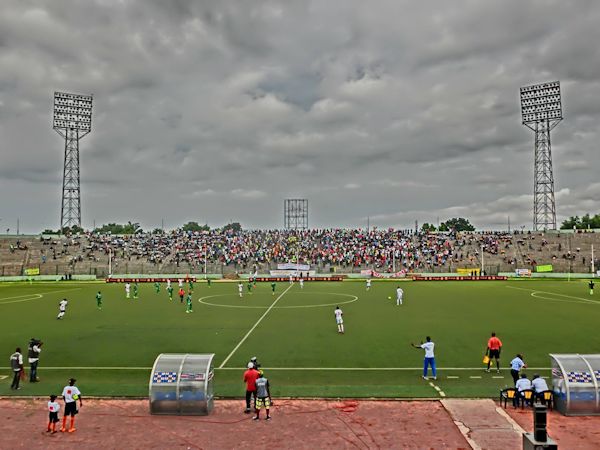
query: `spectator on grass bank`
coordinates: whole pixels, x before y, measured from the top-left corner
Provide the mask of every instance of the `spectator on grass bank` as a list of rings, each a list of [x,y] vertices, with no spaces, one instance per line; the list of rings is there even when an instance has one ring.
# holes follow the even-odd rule
[[[244,412],[247,414],[251,412],[251,398],[254,397],[254,401],[256,405],[256,381],[259,375],[259,371],[254,368],[254,364],[250,361],[247,366],[248,368],[244,373],[243,380],[246,384],[246,407]]]
[[[43,343],[40,339],[31,338],[28,347],[28,361],[30,365],[30,382],[37,382],[40,380],[37,376],[37,369],[39,361],[39,357]]]
[[[20,389],[19,385],[21,374],[23,370],[23,358],[20,347],[17,347],[15,351],[10,358],[11,367],[13,372],[13,378],[11,386],[11,389],[17,390]]]
[[[511,375],[515,384],[518,382],[520,370],[527,367],[527,366],[523,360],[523,356],[521,354],[517,354],[515,358],[510,362],[511,368]]]

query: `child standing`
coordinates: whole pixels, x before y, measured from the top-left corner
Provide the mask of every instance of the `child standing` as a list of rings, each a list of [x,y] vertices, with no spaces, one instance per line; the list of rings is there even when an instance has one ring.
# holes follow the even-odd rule
[[[50,397],[50,401],[48,402],[49,420],[47,428],[47,432],[57,433],[56,425],[59,421],[58,414],[59,409],[60,411],[60,406],[58,402],[56,402],[57,396],[52,394]]]

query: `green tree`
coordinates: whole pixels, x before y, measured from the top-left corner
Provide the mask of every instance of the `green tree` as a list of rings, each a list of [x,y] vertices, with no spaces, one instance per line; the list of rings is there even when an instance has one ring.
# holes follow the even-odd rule
[[[440,227],[440,231],[448,231],[452,230],[457,232],[468,231],[475,231],[475,229],[468,219],[462,218],[452,218],[443,223]],[[442,225],[444,225],[447,230],[442,230]]]
[[[66,227],[62,228],[62,234],[67,235],[71,235],[75,234],[82,233],[84,232],[83,228],[76,225],[74,225],[70,227]]]
[[[140,223],[132,223],[130,220],[128,223],[123,225],[121,224],[111,223],[100,226],[93,231],[100,233],[107,234],[107,233],[119,235],[120,234],[133,234],[138,233],[143,231],[139,224]]]
[[[579,228],[581,223],[580,218],[577,216],[572,216],[570,217],[564,221],[562,223],[560,228],[563,229],[568,229]]]
[[[423,230],[421,231],[430,232],[436,231],[436,227],[433,224],[425,223],[424,223],[421,228]]]
[[[191,221],[183,225],[182,230],[187,232],[188,231],[195,232],[204,231],[208,231],[211,229],[210,228],[207,224],[203,225],[199,225],[197,222]]]
[[[237,233],[238,231],[239,233],[242,229],[241,224],[237,222],[233,222],[224,226],[223,229],[225,231],[231,230]]]
[[[575,228],[577,229],[600,228],[600,213],[592,216],[588,213],[581,217],[577,216],[572,216],[562,222],[560,229],[571,229]]]

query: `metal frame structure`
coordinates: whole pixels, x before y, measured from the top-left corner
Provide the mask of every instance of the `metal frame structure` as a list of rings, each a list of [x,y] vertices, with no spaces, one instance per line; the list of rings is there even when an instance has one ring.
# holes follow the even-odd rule
[[[162,353],[155,359],[150,376],[149,385],[149,406],[151,414],[166,415],[209,415],[214,408],[214,368],[213,364],[214,354],[174,354]]]
[[[308,199],[284,199],[284,228],[289,229],[308,229]]]
[[[76,226],[81,227],[80,167],[79,160],[79,140],[91,132],[92,106],[93,97],[89,95],[82,95],[59,92],[54,92],[54,99],[53,128],[65,141],[61,210],[60,231],[68,227]]]
[[[535,132],[534,173],[534,197],[533,226],[534,230],[556,229],[556,213],[551,148],[551,140],[550,131],[563,119],[561,102],[560,81],[555,81],[520,88],[520,95],[522,119],[522,124]]]
[[[551,359],[554,402],[556,409],[566,415],[600,415],[600,354],[550,354]]]

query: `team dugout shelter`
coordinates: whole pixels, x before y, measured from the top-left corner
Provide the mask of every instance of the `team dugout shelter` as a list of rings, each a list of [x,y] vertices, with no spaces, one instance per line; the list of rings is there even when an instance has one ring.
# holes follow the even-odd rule
[[[155,361],[150,375],[149,390],[149,405],[151,414],[160,415],[209,415],[214,408],[214,390],[213,386],[214,374],[213,360],[215,354],[159,354]]]
[[[579,354],[550,354],[552,366],[552,375],[553,391],[555,408],[560,412],[568,416],[585,415],[600,415],[600,354],[583,355]]]

